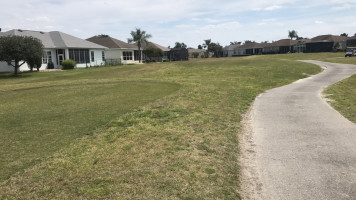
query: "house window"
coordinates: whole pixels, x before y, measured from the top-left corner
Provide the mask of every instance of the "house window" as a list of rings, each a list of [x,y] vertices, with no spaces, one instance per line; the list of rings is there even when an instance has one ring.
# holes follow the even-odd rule
[[[94,62],[94,51],[91,51],[91,62]]]
[[[139,55],[139,51],[138,50],[134,50],[134,60],[137,61],[138,61],[140,56]]]
[[[71,59],[75,61],[76,61],[77,64],[81,64],[88,63],[90,62],[89,51],[88,49],[71,49],[67,50],[69,51],[69,59]]]
[[[132,52],[123,52],[123,60],[132,60]]]
[[[43,51],[43,55],[42,62],[44,64],[50,63],[48,62],[52,61],[52,58],[51,51]]]
[[[106,52],[102,51],[102,61],[105,61],[105,53]]]

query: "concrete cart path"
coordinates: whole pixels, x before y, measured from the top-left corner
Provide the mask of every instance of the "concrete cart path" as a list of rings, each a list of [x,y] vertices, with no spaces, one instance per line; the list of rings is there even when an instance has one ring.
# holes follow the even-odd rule
[[[270,90],[258,97],[252,109],[252,118],[251,125],[256,154],[256,166],[261,182],[263,199],[284,200],[304,200],[308,199],[315,200],[329,200],[356,199],[356,125],[349,121],[331,107],[322,99],[321,94],[323,88],[348,77],[356,73],[356,66],[352,65],[330,63],[315,61],[303,61],[326,67],[325,71],[309,78],[297,81],[289,85]]]

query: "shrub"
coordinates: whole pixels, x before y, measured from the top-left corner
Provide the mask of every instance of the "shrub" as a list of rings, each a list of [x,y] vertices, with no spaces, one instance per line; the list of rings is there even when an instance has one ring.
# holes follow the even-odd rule
[[[75,65],[76,67],[76,62],[74,60],[68,59],[69,60],[64,60],[62,63],[62,68],[63,70],[74,69]]]
[[[193,58],[198,58],[199,54],[198,52],[193,52],[192,55]]]

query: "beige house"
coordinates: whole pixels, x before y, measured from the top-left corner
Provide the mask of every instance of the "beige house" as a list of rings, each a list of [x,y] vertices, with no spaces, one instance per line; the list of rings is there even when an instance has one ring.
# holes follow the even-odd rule
[[[200,56],[204,56],[206,52],[206,50],[202,49],[196,49],[190,48],[189,47],[188,52],[190,58],[194,58],[194,54],[197,54],[199,59],[200,58],[202,57]]]
[[[106,47],[109,48],[105,50],[105,53],[106,63],[115,65],[118,64],[134,64],[139,62],[139,58],[138,47],[134,44],[130,44],[117,39],[111,37],[107,35],[99,35],[86,39],[86,40]]]

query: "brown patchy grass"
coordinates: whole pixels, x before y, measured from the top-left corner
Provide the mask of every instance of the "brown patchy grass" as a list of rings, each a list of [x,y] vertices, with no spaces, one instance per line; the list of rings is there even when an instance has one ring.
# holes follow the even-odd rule
[[[109,124],[96,129],[95,134],[82,137],[24,172],[20,172],[0,184],[0,198],[5,199],[240,199],[239,188],[238,142],[237,138],[240,128],[240,120],[256,96],[267,89],[283,85],[304,77],[308,74],[314,74],[320,71],[319,67],[305,63],[297,62],[285,55],[277,56],[254,56],[243,58],[198,59],[187,62],[160,63],[118,68],[96,69],[98,74],[107,74],[106,80],[113,75],[118,80],[161,81],[175,83],[181,85],[180,90],[111,120]],[[85,76],[87,80],[95,79],[95,74]],[[67,74],[69,80],[75,79],[75,75]],[[47,77],[42,76],[44,82]]]

